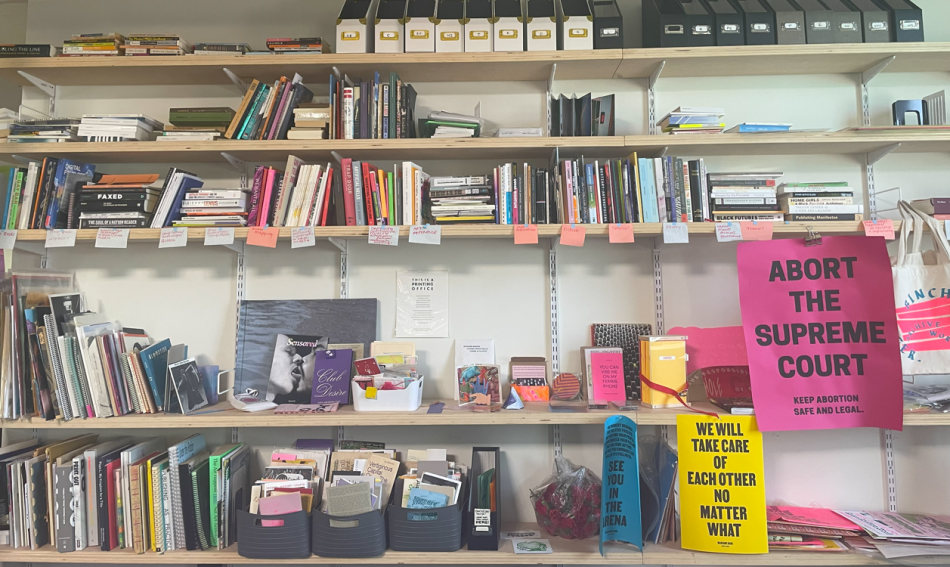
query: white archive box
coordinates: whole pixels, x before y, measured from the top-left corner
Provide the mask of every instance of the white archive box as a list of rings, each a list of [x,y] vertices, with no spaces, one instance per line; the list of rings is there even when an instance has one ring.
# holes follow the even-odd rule
[[[550,51],[557,50],[557,22],[555,6],[555,0],[528,0],[527,9],[528,10],[526,31],[527,51]]]
[[[372,14],[373,0],[345,0],[343,7],[337,20],[336,30],[337,34],[337,53],[372,53],[374,49],[373,41],[374,25]]]
[[[494,20],[492,0],[465,0],[464,52],[493,52],[493,40]]]
[[[376,11],[375,24],[375,53],[404,53],[404,42],[405,20],[407,5],[407,0],[380,0]]]
[[[495,21],[494,28],[493,51],[498,52],[511,52],[524,51],[524,21],[521,0],[494,0],[494,11]]]
[[[558,48],[564,50],[590,50],[594,49],[593,17],[587,0],[556,0],[558,12]]]
[[[376,389],[375,398],[367,397],[367,392],[355,381],[351,382],[354,410],[359,412],[370,411],[404,411],[409,412],[417,410],[421,406],[423,391],[423,378],[421,375],[418,380],[412,381],[405,389],[395,390],[388,390]]]
[[[464,51],[464,44],[463,37],[465,29],[464,13],[465,4],[464,0],[439,0],[437,11],[436,28],[436,52],[460,53]]]
[[[428,53],[435,53],[435,36],[436,0],[409,0],[405,20],[405,52]]]

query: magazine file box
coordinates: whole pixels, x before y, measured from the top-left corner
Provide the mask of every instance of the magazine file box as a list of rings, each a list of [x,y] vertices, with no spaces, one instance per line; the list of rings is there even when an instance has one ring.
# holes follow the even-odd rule
[[[776,44],[802,44],[806,43],[805,31],[805,23],[804,12],[788,0],[763,0],[767,7],[775,14],[776,34]]]
[[[493,51],[500,52],[517,52],[525,50],[524,32],[525,28],[522,8],[520,0],[494,0],[494,14],[495,18],[493,46]]]
[[[372,0],[345,0],[344,4],[336,23],[337,53],[372,53],[374,48],[373,40],[374,26],[374,21],[371,17]]]
[[[687,40],[685,16],[679,3],[675,0],[642,0],[643,32],[643,41],[644,47],[687,47]]]
[[[594,28],[593,15],[586,0],[558,0],[559,11],[558,16],[558,35],[559,49],[566,50],[590,50],[594,48],[594,41],[593,34]]]
[[[493,48],[494,15],[492,0],[466,0],[465,14],[464,47],[464,52],[491,52]]]
[[[877,6],[873,0],[848,0],[848,4],[853,8],[861,12],[863,27],[863,38],[865,43],[892,42],[891,35],[892,24],[890,20],[890,14],[886,11]]]
[[[527,51],[552,51],[557,49],[557,32],[555,0],[528,0],[527,6],[528,14],[526,24]]]
[[[796,4],[805,11],[806,37],[806,42],[809,44],[834,43],[834,35],[832,23],[833,17],[833,13],[819,0],[796,0]]]
[[[382,556],[386,549],[386,535],[385,516],[379,511],[375,510],[355,516],[333,516],[313,510],[312,553],[320,557],[333,558],[365,558]]]
[[[396,551],[429,552],[453,552],[459,550],[463,543],[463,519],[467,493],[466,486],[472,479],[466,479],[456,505],[430,509],[408,509],[391,504],[387,509],[387,518],[390,548]],[[399,499],[398,494],[394,496],[394,501]]]
[[[501,472],[500,449],[496,447],[474,447],[470,469],[471,489],[469,493],[465,527],[469,550],[482,550],[497,551],[499,547],[500,535],[499,521],[501,499],[497,496],[502,493],[500,480]],[[478,507],[479,495],[478,476],[491,469],[495,469],[494,476],[496,500],[494,510]]]
[[[876,0],[877,4],[889,11],[892,24],[891,41],[902,42],[924,42],[924,33],[922,15],[922,10],[910,0]]]
[[[707,8],[714,17],[714,33],[716,37],[716,44],[721,46],[728,45],[745,45],[745,39],[743,19],[743,14],[738,10],[727,0],[703,0]]]
[[[623,17],[616,0],[593,0],[592,5],[594,21],[594,49],[623,49]]]
[[[423,377],[412,382],[403,390],[377,390],[375,399],[366,397],[366,391],[361,388],[357,382],[351,382],[353,397],[354,409],[359,412],[384,411],[398,411],[409,412],[417,410],[422,403],[423,383]]]
[[[311,556],[310,534],[311,530],[309,517],[305,511],[300,511],[282,515],[264,516],[237,509],[236,524],[239,555],[251,559],[274,560],[307,558]],[[283,521],[281,526],[263,526],[263,521]]]
[[[742,20],[744,40],[747,45],[771,45],[776,43],[776,37],[775,14],[762,4],[762,0],[734,0],[735,4],[742,13]]]
[[[436,0],[409,0],[405,21],[405,52],[430,53],[435,52],[435,28]]]
[[[854,9],[841,0],[823,0],[825,4],[833,13],[832,21],[834,38],[836,43],[861,43],[863,40],[862,25],[862,16],[860,12]]]
[[[377,8],[375,22],[375,53],[404,53],[404,45],[405,19],[407,4],[407,0],[380,0]]]
[[[465,5],[464,0],[439,0],[435,30],[436,46],[436,52],[459,53],[464,51],[464,9]]]

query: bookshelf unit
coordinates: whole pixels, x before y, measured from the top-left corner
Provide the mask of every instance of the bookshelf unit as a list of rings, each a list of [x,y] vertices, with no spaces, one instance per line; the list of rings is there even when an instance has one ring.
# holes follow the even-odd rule
[[[663,245],[661,224],[634,224],[635,245],[607,245],[608,225],[584,225],[589,241],[583,250],[558,246],[561,225],[538,225],[538,246],[513,246],[513,226],[442,226],[443,252],[405,242],[410,227],[400,227],[401,245],[390,253],[366,245],[368,227],[315,227],[316,248],[289,250],[290,228],[282,228],[277,250],[245,246],[248,229],[236,229],[232,250],[202,246],[204,228],[189,228],[187,249],[158,252],[159,229],[131,230],[129,251],[92,250],[96,230],[79,230],[74,250],[42,249],[46,230],[19,230],[15,258],[24,267],[40,256],[54,269],[86,262],[84,277],[99,285],[101,309],[110,315],[110,292],[129,297],[138,292],[121,287],[131,280],[166,279],[156,312],[187,300],[188,273],[236,252],[238,260],[228,273],[203,276],[220,280],[227,308],[207,307],[199,315],[215,327],[234,323],[234,300],[294,297],[380,297],[380,341],[391,337],[389,318],[392,302],[373,267],[424,269],[433,258],[466,284],[461,293],[484,289],[470,283],[488,277],[492,286],[530,287],[543,313],[531,312],[532,332],[544,340],[517,344],[513,354],[498,340],[502,369],[508,355],[539,354],[566,372],[574,369],[568,350],[576,350],[579,336],[566,328],[589,322],[649,320],[657,333],[670,328],[667,319],[709,327],[736,321],[729,298],[735,285],[728,267],[731,245],[715,243],[713,223],[689,224],[689,245]],[[0,82],[32,88],[32,78],[50,83],[61,106],[76,91],[81,99],[131,100],[154,96],[205,104],[189,94],[192,89],[207,93],[232,84],[224,68],[241,78],[267,81],[300,72],[305,83],[322,85],[334,67],[354,77],[396,71],[404,81],[415,83],[500,83],[514,83],[517,91],[530,82],[588,81],[596,86],[570,86],[578,92],[635,92],[624,111],[650,118],[677,105],[670,98],[659,108],[653,100],[658,77],[687,80],[700,92],[710,83],[728,92],[721,78],[803,75],[801,93],[807,95],[814,77],[858,74],[858,116],[867,100],[867,83],[875,73],[898,74],[916,88],[917,74],[950,72],[950,40],[915,44],[796,45],[503,53],[321,55],[0,59]],[[425,160],[440,164],[473,160],[549,160],[555,150],[563,157],[608,158],[669,155],[710,157],[739,168],[759,167],[758,156],[808,156],[830,180],[828,160],[838,160],[837,172],[859,165],[866,192],[874,186],[873,162],[893,151],[894,161],[919,166],[935,154],[950,154],[950,131],[839,131],[775,134],[695,136],[642,135],[639,128],[618,125],[618,137],[349,140],[0,144],[0,161],[12,164],[49,155],[113,166],[130,173],[140,164],[194,164],[219,174],[227,165],[223,153],[251,164],[285,161],[289,153],[308,161],[332,162],[334,153],[369,160]],[[331,415],[275,415],[271,412],[242,413],[225,402],[192,415],[141,415],[69,421],[0,420],[4,441],[34,436],[61,439],[86,430],[104,435],[173,436],[199,431],[232,439],[269,447],[297,437],[382,438],[393,431],[409,432],[431,446],[448,445],[464,462],[473,427],[486,426],[488,444],[503,444],[510,473],[512,513],[523,523],[527,490],[549,474],[551,452],[561,452],[598,473],[602,424],[614,412],[556,413],[531,402],[522,411],[425,413],[428,405],[439,399],[428,388],[421,409],[410,413],[356,413],[350,405]],[[112,564],[330,564],[426,565],[430,564],[675,565],[881,565],[890,563],[856,553],[779,552],[749,556],[682,551],[678,542],[647,546],[640,552],[599,556],[596,538],[578,541],[551,538],[556,551],[549,555],[515,555],[505,540],[499,550],[425,554],[388,551],[383,557],[367,559],[250,560],[237,555],[237,549],[136,554],[126,550],[57,553],[51,545],[35,551],[0,546],[0,562]],[[897,454],[890,431],[788,432],[766,438],[766,470],[779,497],[804,499],[806,494],[779,473],[783,467],[800,466],[781,450],[812,463],[853,464],[854,478],[836,492],[821,492],[822,502],[897,510],[897,496],[914,492],[906,485],[944,479],[930,463],[947,461],[945,446],[933,457],[922,450],[950,424],[950,414],[905,414],[907,454]],[[675,439],[676,418],[683,410],[642,408],[623,414],[662,438]],[[864,234],[859,222],[775,224],[775,238],[802,238],[811,226],[824,236]],[[947,177],[946,155],[915,174],[936,185]],[[492,326],[469,325],[453,320],[452,338],[491,332]],[[534,280],[505,280],[513,266],[535,261]],[[92,0],[106,26],[129,32],[134,26],[112,25],[102,6],[118,6],[117,0]],[[505,271],[467,260],[486,246]],[[608,284],[604,299],[580,295],[589,281]],[[433,96],[430,106],[467,94],[462,86]],[[446,341],[420,339],[420,350],[446,351]],[[639,2],[620,0],[626,17],[637,17]],[[717,293],[707,307],[698,304],[711,281]],[[42,0],[68,10],[80,9],[70,0]],[[747,119],[763,119],[771,103],[764,103]],[[928,512],[947,507],[947,499],[938,494]],[[213,352],[224,368],[230,344]],[[175,337],[189,322],[157,331]],[[648,86],[649,104],[640,103],[637,88]],[[339,2],[326,2],[329,26]],[[305,278],[315,273],[321,280],[312,292]],[[912,470],[899,487],[895,469]],[[523,314],[503,313],[511,318],[492,322],[502,327]],[[934,91],[907,88],[907,99]],[[649,298],[625,302],[614,297],[630,294]],[[505,529],[536,529],[535,524],[511,524]],[[147,313],[139,326],[148,328],[154,313]],[[39,37],[41,24],[31,23],[30,33]],[[714,314],[683,317],[691,309]],[[426,382],[449,381],[435,372]],[[432,370],[441,368],[439,360],[426,360]],[[284,276],[298,286],[280,287]],[[467,97],[457,110],[470,111]],[[398,435],[391,445],[408,446]],[[901,89],[881,87],[889,96]],[[227,10],[229,0],[214,0]]]

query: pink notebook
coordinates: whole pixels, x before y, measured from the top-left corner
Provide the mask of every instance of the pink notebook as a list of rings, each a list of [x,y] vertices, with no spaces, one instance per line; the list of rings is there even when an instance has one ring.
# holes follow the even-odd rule
[[[860,531],[860,527],[829,509],[802,507],[774,506],[767,506],[767,522],[781,522],[847,530]]]
[[[301,511],[302,507],[301,497],[299,493],[294,492],[292,493],[285,493],[273,496],[262,498],[259,501],[259,515],[268,516],[281,515]],[[262,526],[267,527],[275,527],[283,525],[283,520],[262,520]]]

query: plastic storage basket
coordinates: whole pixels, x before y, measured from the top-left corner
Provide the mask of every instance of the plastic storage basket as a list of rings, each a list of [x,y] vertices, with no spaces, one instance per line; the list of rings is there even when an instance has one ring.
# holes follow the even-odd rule
[[[331,558],[354,558],[377,557],[383,555],[386,549],[386,529],[385,516],[377,510],[354,516],[330,516],[321,512],[313,511],[312,550],[316,556]]]
[[[356,382],[352,382],[352,388],[354,407],[355,411],[363,412],[378,411],[403,411],[408,412],[417,410],[421,406],[423,389],[423,376],[411,383],[407,388],[400,390],[376,390],[376,399],[366,398],[366,392]]]
[[[237,528],[238,554],[243,557],[254,559],[288,559],[307,558],[311,556],[310,533],[310,519],[306,512],[300,511],[281,515],[263,516],[238,509],[236,518]],[[281,526],[264,526],[263,521],[283,521]]]
[[[463,507],[465,500],[465,494],[460,494],[457,505],[430,509],[411,509],[390,505],[387,510],[388,520],[389,542],[391,549],[398,551],[425,552],[451,552],[459,550],[463,543]]]

